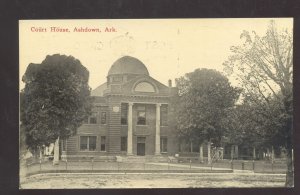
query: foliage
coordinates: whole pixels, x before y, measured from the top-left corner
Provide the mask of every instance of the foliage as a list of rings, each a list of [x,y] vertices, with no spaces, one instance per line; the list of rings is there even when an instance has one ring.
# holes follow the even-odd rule
[[[286,145],[286,134],[290,132],[286,128],[282,127],[281,128],[282,132],[274,132],[269,129],[280,129],[281,125],[287,122],[283,121],[291,121],[292,113],[292,95],[293,53],[292,34],[286,30],[280,33],[278,33],[275,27],[275,24],[272,20],[265,36],[261,37],[254,32],[252,36],[246,30],[242,33],[241,38],[245,38],[245,43],[239,46],[234,46],[230,49],[233,53],[224,64],[225,68],[227,72],[234,73],[244,90],[242,94],[244,95],[246,107],[255,113],[250,115],[254,124],[263,126],[269,136],[278,139],[278,136],[274,137],[274,135],[281,135],[282,140],[281,145]],[[263,125],[262,121],[258,122],[257,119],[263,119]],[[280,144],[275,142],[274,142],[274,144]]]
[[[89,73],[87,69],[80,63],[80,61],[71,56],[70,56],[56,54],[51,56],[48,55],[44,61],[40,64],[29,64],[22,80],[25,84],[25,88],[22,92],[24,95],[20,104],[21,122],[24,128],[26,135],[26,142],[29,148],[34,148],[52,143],[59,137],[63,139],[75,134],[77,129],[82,123],[85,118],[90,114],[91,105],[90,100],[90,89],[88,85]]]
[[[179,135],[200,143],[206,140],[212,141],[218,145],[220,142],[223,135],[224,137],[225,129],[223,119],[229,108],[232,108],[239,96],[240,90],[231,86],[227,78],[217,71],[209,69],[196,69],[194,72],[188,73],[183,77],[176,80],[179,93],[176,104],[177,120],[177,127],[179,131]]]
[[[226,118],[227,128],[227,132],[226,136],[230,139],[230,143],[251,147],[269,147],[274,146],[275,149],[281,147],[284,142],[282,132],[281,130],[282,126],[281,111],[278,106],[274,101],[274,99],[270,99],[270,104],[272,101],[272,106],[266,108],[264,105],[260,106],[254,104],[247,98],[245,98],[242,105],[238,105],[233,109],[231,109]],[[272,108],[272,110],[269,109]]]
[[[288,168],[291,173],[291,163],[292,137],[293,133],[292,129],[293,109],[292,98],[293,56],[293,40],[292,33],[287,30],[278,31],[273,20],[271,20],[265,36],[260,37],[254,32],[251,34],[245,30],[241,35],[244,40],[243,44],[239,46],[234,46],[231,48],[232,54],[224,64],[226,70],[229,74],[233,74],[240,83],[239,84],[244,88],[243,95],[245,99],[245,106],[250,111],[249,117],[253,123],[249,130],[253,132],[255,129],[259,129],[261,135],[264,136],[265,144],[269,144],[286,147],[288,152]]]

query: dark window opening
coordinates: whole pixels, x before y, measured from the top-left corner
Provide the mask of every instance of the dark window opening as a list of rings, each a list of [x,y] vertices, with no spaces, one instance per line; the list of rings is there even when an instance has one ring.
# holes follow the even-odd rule
[[[89,122],[89,117],[85,117],[87,118],[84,118],[83,122],[84,124],[88,124]]]
[[[127,137],[121,137],[121,151],[127,151]]]
[[[106,124],[106,112],[101,112],[101,124]]]
[[[106,151],[106,137],[105,136],[101,136],[101,145],[100,150],[102,151]]]
[[[96,136],[80,136],[80,150],[85,151],[95,151],[96,149]]]
[[[90,124],[97,124],[97,119],[95,117],[91,117],[90,120]]]
[[[121,107],[121,124],[123,125],[127,125],[127,122],[128,118],[127,120],[128,116],[128,108],[127,104],[122,104]]]
[[[161,152],[167,152],[167,137],[161,137],[160,142],[160,148]]]
[[[138,106],[137,109],[137,125],[146,125],[146,110],[145,106]]]
[[[92,124],[97,124],[97,112],[93,112],[91,116],[89,118],[89,123]]]
[[[162,105],[160,111],[160,125],[163,126],[167,126],[168,124],[168,106],[166,105]]]

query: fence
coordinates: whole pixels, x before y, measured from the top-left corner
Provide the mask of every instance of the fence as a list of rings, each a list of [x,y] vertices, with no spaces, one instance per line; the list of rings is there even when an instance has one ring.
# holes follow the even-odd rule
[[[27,175],[42,172],[79,171],[86,172],[84,171],[91,172],[95,171],[106,172],[132,172],[136,171],[141,172],[208,172],[212,171],[217,172],[228,172],[234,170],[246,170],[255,172],[260,173],[285,173],[287,168],[285,160],[265,161],[255,161],[233,160],[220,160],[209,164],[196,162],[191,160],[183,162],[176,162],[170,161],[166,163],[140,162],[111,162],[99,161],[92,158],[91,159],[77,160],[68,160],[62,161],[57,165],[52,165],[52,161],[42,161],[38,159],[22,163]]]

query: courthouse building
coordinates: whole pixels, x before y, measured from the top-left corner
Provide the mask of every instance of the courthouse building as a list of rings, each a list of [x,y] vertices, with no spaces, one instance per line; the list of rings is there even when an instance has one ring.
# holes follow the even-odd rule
[[[113,63],[107,75],[107,82],[99,86],[90,93],[94,100],[93,105],[92,114],[78,130],[76,135],[66,140],[63,140],[61,145],[62,153],[62,157],[67,155],[68,157],[77,156],[101,156],[132,155],[164,155],[168,156],[177,153],[179,148],[174,125],[170,123],[170,117],[172,114],[172,107],[171,102],[172,98],[177,92],[170,80],[167,86],[161,83],[150,76],[146,66],[139,60],[133,57],[128,56],[124,56]]]

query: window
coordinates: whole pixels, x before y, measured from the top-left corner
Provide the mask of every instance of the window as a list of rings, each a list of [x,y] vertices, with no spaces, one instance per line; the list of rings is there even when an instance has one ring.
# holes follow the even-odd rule
[[[80,150],[85,151],[95,151],[96,149],[96,136],[80,136]]]
[[[97,112],[93,112],[91,116],[89,118],[89,123],[92,124],[97,124]]]
[[[168,105],[162,105],[160,111],[160,125],[163,126],[167,126],[168,124]]]
[[[160,142],[160,148],[161,152],[167,152],[167,137],[161,137]]]
[[[118,76],[114,76],[113,78],[113,82],[121,82],[122,81],[122,77]]]
[[[101,124],[106,124],[106,112],[101,112]]]
[[[102,151],[106,151],[106,137],[105,136],[101,136],[101,145],[100,150]]]
[[[146,82],[141,82],[137,84],[134,90],[134,91],[139,92],[151,92],[151,93],[155,92],[155,89],[154,88],[150,83]]]
[[[121,151],[127,151],[127,137],[121,137]]]
[[[83,123],[86,124],[90,123],[89,122],[89,117],[88,117],[84,118],[84,119]]]
[[[145,106],[138,106],[137,109],[137,125],[146,125],[146,110]]]
[[[127,125],[127,119],[128,115],[127,117],[128,113],[128,108],[127,104],[122,104],[121,107],[121,124],[123,125]]]

